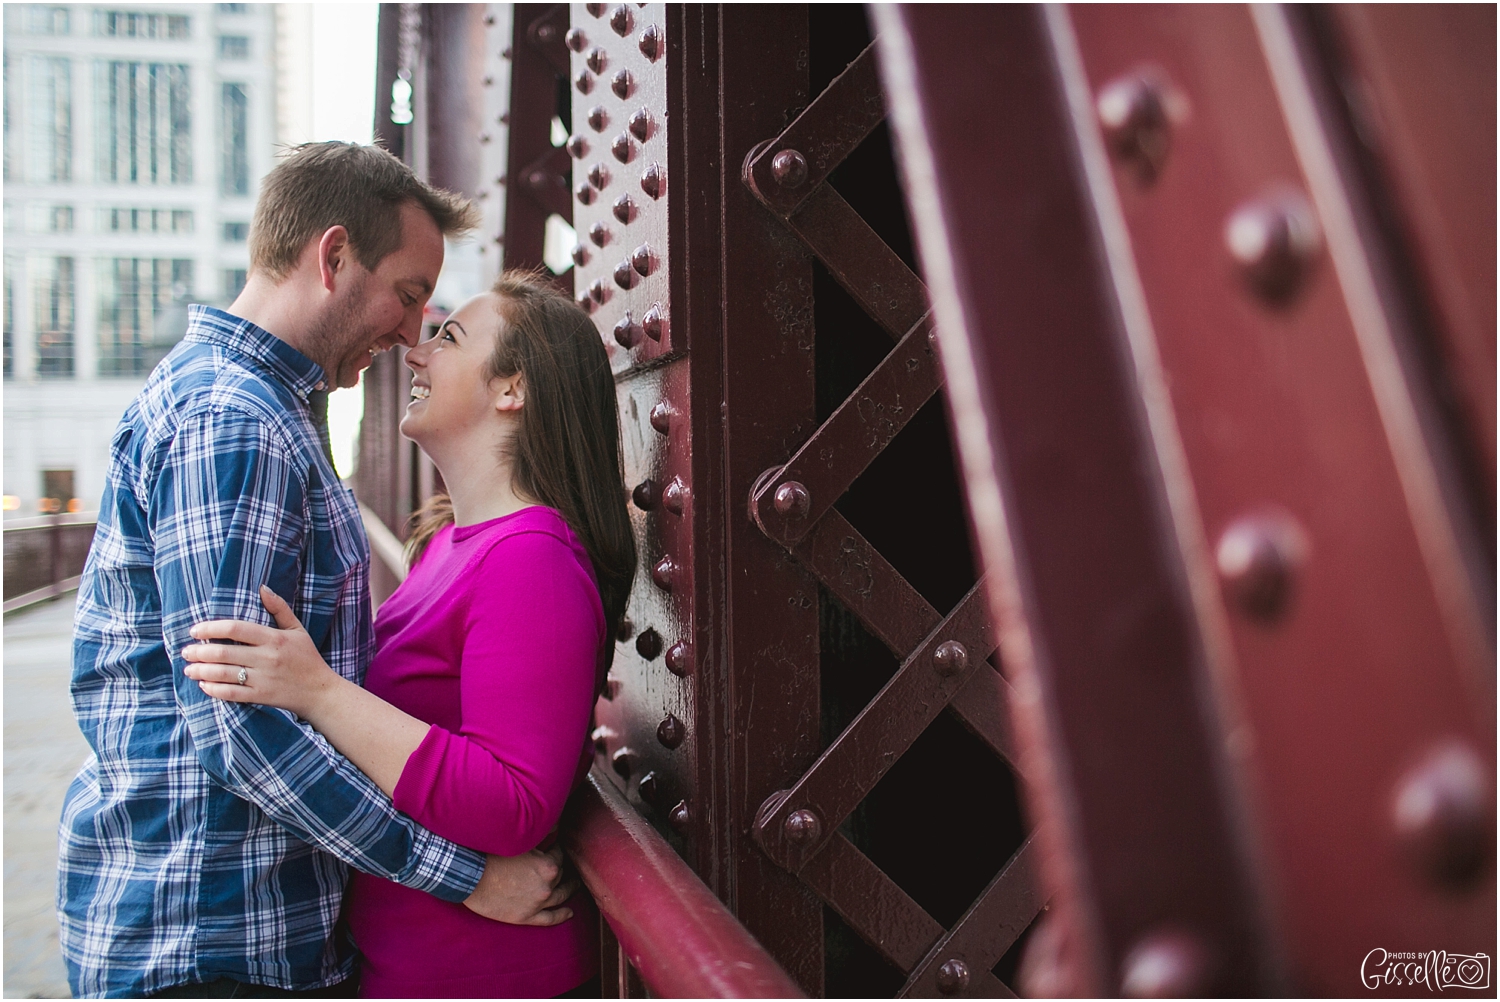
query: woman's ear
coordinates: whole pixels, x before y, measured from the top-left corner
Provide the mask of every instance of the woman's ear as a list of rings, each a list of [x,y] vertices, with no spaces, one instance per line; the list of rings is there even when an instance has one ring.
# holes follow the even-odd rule
[[[494,401],[497,411],[508,412],[518,411],[523,407],[525,400],[525,388],[521,373],[498,378],[493,383],[495,391]]]

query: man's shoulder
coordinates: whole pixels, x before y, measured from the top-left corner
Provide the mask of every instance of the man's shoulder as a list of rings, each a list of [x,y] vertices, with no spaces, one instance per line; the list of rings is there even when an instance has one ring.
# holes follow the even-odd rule
[[[188,422],[223,415],[231,415],[238,421],[266,424],[286,432],[291,415],[301,404],[288,388],[215,344],[189,340],[180,343],[158,366],[136,400],[137,419],[156,437],[174,438],[177,429]]]

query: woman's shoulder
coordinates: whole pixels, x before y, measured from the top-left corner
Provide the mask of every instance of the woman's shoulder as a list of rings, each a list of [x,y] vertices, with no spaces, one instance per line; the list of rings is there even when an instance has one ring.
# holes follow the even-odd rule
[[[480,530],[469,537],[475,544],[473,567],[494,562],[537,561],[578,565],[592,578],[592,566],[584,546],[560,513],[548,506],[534,505],[513,514],[472,528]]]

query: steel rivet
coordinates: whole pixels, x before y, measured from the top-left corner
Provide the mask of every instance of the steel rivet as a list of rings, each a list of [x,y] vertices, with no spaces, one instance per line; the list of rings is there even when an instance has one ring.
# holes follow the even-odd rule
[[[961,958],[951,958],[943,963],[935,974],[936,987],[944,994],[953,994],[965,988],[969,985],[971,977],[968,966]]]
[[[654,628],[649,627],[636,638],[636,649],[638,654],[647,661],[653,660],[662,652],[663,640]]]
[[[601,163],[597,163],[588,170],[587,178],[590,184],[597,189],[602,189],[609,183],[609,173],[607,168]]]
[[[641,188],[651,199],[659,199],[663,193],[664,187],[664,171],[659,164],[653,163],[646,168],[641,177]]]
[[[612,209],[614,217],[623,224],[629,224],[635,216],[635,205],[629,195],[625,194],[620,196],[614,203]]]
[[[650,61],[654,62],[660,56],[660,45],[661,39],[659,29],[653,24],[646,27],[639,37],[639,48],[642,54]]]
[[[610,290],[601,278],[592,283],[589,288],[589,296],[597,303],[602,304],[610,297]]]
[[[780,514],[789,518],[804,518],[810,509],[811,500],[809,491],[802,483],[795,481],[787,481],[776,489],[773,499],[774,508]]]
[[[590,226],[589,233],[590,240],[598,247],[604,247],[610,240],[611,236],[610,231],[604,223],[597,221]]]
[[[574,135],[567,140],[566,147],[570,155],[576,159],[581,159],[587,154],[588,146],[586,139],[580,135]]]
[[[681,478],[674,476],[661,493],[661,503],[665,509],[677,515],[681,515],[685,509],[689,496],[689,490]]]
[[[591,732],[591,740],[598,754],[607,754],[607,746],[609,741],[617,736],[611,727],[600,725]]]
[[[1272,301],[1288,300],[1300,285],[1322,244],[1321,232],[1311,207],[1300,193],[1287,191],[1251,201],[1238,207],[1225,224],[1224,237],[1227,250],[1253,288],[1263,297]]]
[[[659,433],[666,436],[669,432],[674,414],[674,410],[668,402],[662,401],[653,406],[649,414],[649,423]]]
[[[575,303],[587,313],[592,313],[595,308],[595,304],[587,292],[585,292],[576,297]]]
[[[498,124],[509,126],[510,121],[510,117],[508,112],[503,112],[497,116],[497,120]]]
[[[636,757],[633,751],[627,747],[623,747],[616,750],[611,757],[611,763],[615,772],[623,778],[628,780],[634,768],[636,761]]]
[[[486,14],[483,19],[483,23],[487,26],[493,26],[495,22],[495,17],[491,14]]]
[[[669,750],[674,750],[681,745],[685,737],[685,727],[681,721],[669,712],[660,723],[657,729],[657,735],[659,743]]]
[[[578,73],[574,80],[575,87],[581,94],[587,94],[591,92],[593,85],[593,75],[587,70],[583,70]]]
[[[815,842],[821,837],[821,821],[813,811],[805,808],[791,812],[784,821],[783,827],[786,838],[794,844],[803,845]]]
[[[602,3],[588,3],[585,6],[588,13],[596,18],[602,15],[607,5]]]
[[[622,616],[616,630],[616,641],[621,642],[628,641],[633,635],[634,629],[634,625],[631,619],[627,616]]]
[[[588,123],[593,130],[597,132],[602,132],[608,124],[608,114],[605,108],[601,106],[596,106],[589,110],[587,117]]]
[[[580,52],[587,46],[587,39],[584,33],[580,29],[575,27],[570,29],[565,36],[565,43],[569,49],[575,52]]]
[[[669,823],[678,834],[685,834],[691,823],[691,812],[688,802],[685,798],[672,808],[669,814]]]
[[[619,261],[613,272],[614,281],[620,288],[628,290],[634,286],[638,279],[629,259]]]
[[[556,27],[550,24],[544,24],[537,28],[537,39],[543,42],[549,42],[556,35]]]
[[[572,260],[576,265],[580,267],[588,263],[590,255],[585,245],[579,243],[574,246],[571,253]]]
[[[633,503],[640,509],[644,511],[654,510],[660,499],[658,486],[654,480],[647,478],[637,485],[632,492]],[[621,321],[625,323],[629,321]]]
[[[968,660],[968,652],[964,645],[957,641],[951,640],[939,644],[933,654],[934,665],[939,674],[946,676],[951,676],[959,673],[966,668]]]
[[[622,4],[616,7],[610,16],[610,26],[616,33],[622,37],[629,34],[633,27],[634,19],[628,7]]]
[[[645,334],[654,341],[659,342],[663,339],[666,329],[666,316],[659,303],[654,303],[647,311],[642,320],[642,324]]]
[[[481,144],[486,144],[490,142],[492,138],[488,132],[478,134],[478,142]]]
[[[1210,967],[1208,953],[1197,936],[1178,931],[1162,931],[1146,935],[1128,952],[1122,968],[1121,995],[1135,998],[1165,998],[1200,997],[1210,994]]]
[[[493,86],[494,78],[492,75],[485,75],[482,79],[482,85],[486,87]]]
[[[595,47],[586,58],[586,63],[590,70],[597,74],[602,74],[608,62],[607,54],[604,49]]]
[[[512,59],[512,49],[508,46],[501,50],[500,54],[501,58],[508,61]]]
[[[611,152],[619,162],[626,163],[634,157],[635,147],[628,133],[623,132],[616,136],[611,145]]]
[[[634,348],[641,340],[641,328],[633,322],[631,313],[627,311],[623,318],[617,323],[613,330],[613,334],[617,342],[624,348]]]
[[[1392,823],[1397,839],[1414,864],[1433,882],[1456,889],[1472,883],[1492,856],[1493,783],[1488,782],[1483,761],[1466,743],[1451,738],[1440,743],[1397,782],[1391,806]]]
[[[653,122],[649,109],[641,108],[633,113],[628,123],[629,130],[636,139],[642,142],[646,141],[650,134]]]
[[[643,277],[649,276],[654,269],[654,257],[648,245],[644,244],[632,251],[631,262],[635,270]]]
[[[595,199],[596,193],[594,188],[586,182],[582,182],[577,185],[575,189],[575,195],[579,201],[584,205],[592,204]]]
[[[627,69],[620,69],[611,80],[611,89],[618,98],[625,99],[629,97],[633,89],[633,77]]]
[[[1243,517],[1231,523],[1221,536],[1216,549],[1216,564],[1226,591],[1244,613],[1267,622],[1278,618],[1287,608],[1292,594],[1296,571],[1303,559],[1305,548],[1301,531],[1288,516],[1268,514]]]
[[[666,666],[676,675],[680,677],[687,677],[692,671],[692,646],[684,641],[677,641],[667,651],[665,661]]]
[[[797,150],[789,149],[778,152],[772,160],[772,173],[777,183],[786,188],[796,188],[806,182],[808,175],[808,165],[803,155]]]
[[[658,792],[656,775],[654,771],[648,771],[640,779],[637,788],[638,795],[643,802],[650,806],[654,806]]]
[[[670,593],[672,589],[677,568],[670,556],[664,556],[659,562],[654,565],[651,576],[654,583],[661,589]]]
[[[1166,85],[1155,73],[1136,73],[1114,80],[1102,88],[1096,101],[1096,109],[1106,140],[1116,155],[1133,163],[1144,181],[1152,181],[1166,160],[1171,138]]]

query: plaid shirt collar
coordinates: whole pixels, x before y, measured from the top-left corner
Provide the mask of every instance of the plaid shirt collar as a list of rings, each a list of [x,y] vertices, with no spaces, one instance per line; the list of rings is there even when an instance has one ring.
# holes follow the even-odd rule
[[[217,345],[253,361],[304,399],[314,390],[326,389],[326,376],[322,367],[308,358],[285,341],[252,322],[211,306],[194,304],[189,307],[189,324],[184,340]]]

